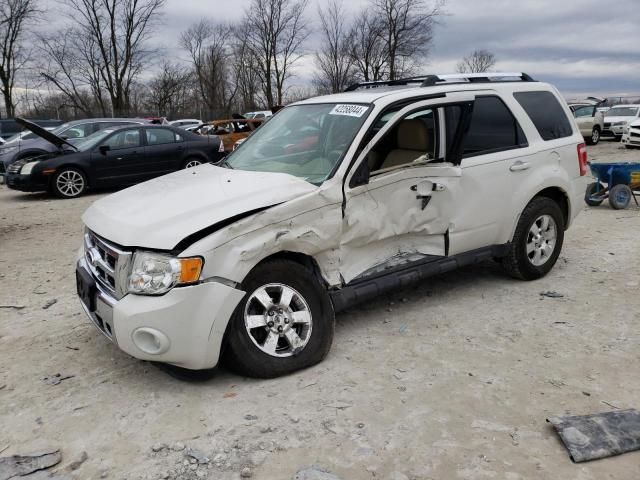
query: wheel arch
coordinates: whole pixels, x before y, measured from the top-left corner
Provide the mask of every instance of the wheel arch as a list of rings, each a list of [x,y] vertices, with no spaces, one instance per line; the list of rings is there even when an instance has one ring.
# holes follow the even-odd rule
[[[555,201],[559,206],[561,210],[563,215],[564,225],[564,229],[567,230],[569,222],[570,216],[570,201],[567,192],[558,187],[547,187],[536,194],[527,204],[527,205],[534,199],[538,197],[546,197],[551,199]]]
[[[287,250],[283,250],[265,257],[252,268],[247,275],[248,275],[258,266],[272,260],[288,260],[299,264],[310,270],[314,276],[323,287],[323,288],[328,289],[328,283],[324,277],[323,277],[321,269],[318,263],[314,257],[305,253]]]

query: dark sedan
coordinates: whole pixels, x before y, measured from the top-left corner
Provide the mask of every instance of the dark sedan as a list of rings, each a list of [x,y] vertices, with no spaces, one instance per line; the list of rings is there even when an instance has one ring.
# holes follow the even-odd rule
[[[74,146],[33,124],[25,126],[49,141],[60,144],[58,152],[18,161],[10,165],[7,171],[6,183],[9,188],[26,192],[49,191],[62,198],[73,198],[81,195],[90,188],[125,186],[136,184],[180,169],[193,167],[203,163],[219,161],[225,154],[217,137],[203,137],[172,126],[144,125],[100,130]]]

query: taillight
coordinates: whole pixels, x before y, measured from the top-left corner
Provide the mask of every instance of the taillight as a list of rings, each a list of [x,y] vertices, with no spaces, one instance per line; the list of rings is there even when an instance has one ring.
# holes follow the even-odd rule
[[[588,160],[586,146],[584,143],[577,145],[577,151],[579,166],[579,170],[580,176],[585,176],[587,172],[587,166]]]

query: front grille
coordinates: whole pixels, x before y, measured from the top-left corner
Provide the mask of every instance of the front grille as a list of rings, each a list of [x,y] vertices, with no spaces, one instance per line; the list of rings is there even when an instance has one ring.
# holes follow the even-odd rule
[[[102,239],[88,229],[84,237],[84,253],[86,262],[91,273],[96,280],[106,293],[116,299],[122,298],[126,292],[126,288],[125,284],[128,273],[129,260],[131,257],[131,253],[122,250],[109,242]]]
[[[610,127],[611,127],[611,123],[609,122],[605,122],[604,125],[605,128]]]
[[[640,132],[631,131],[630,134],[631,137],[640,137]]]
[[[15,174],[19,174],[20,170],[24,164],[24,162],[19,161],[17,162],[11,163],[7,169],[7,173]]]

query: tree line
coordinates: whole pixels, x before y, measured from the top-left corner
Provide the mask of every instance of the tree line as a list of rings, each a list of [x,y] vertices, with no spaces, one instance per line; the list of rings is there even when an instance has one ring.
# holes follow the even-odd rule
[[[425,63],[433,45],[434,28],[444,13],[445,0],[370,0],[357,12],[348,11],[341,0],[330,0],[319,5],[315,24],[309,20],[312,13],[308,0],[251,0],[239,21],[233,23],[202,19],[182,32],[176,45],[182,58],[167,58],[167,52],[152,45],[152,35],[161,29],[166,0],[61,0],[60,7],[68,18],[61,30],[45,32],[46,15],[37,0],[4,0],[0,9],[0,88],[8,118],[18,113],[35,117],[72,117],[149,115],[211,119],[237,112],[268,108],[316,94],[338,92],[355,82],[391,80],[416,74]],[[309,87],[293,89],[291,79],[304,56],[313,59],[315,74]],[[489,52],[481,51],[482,62],[461,63],[458,69],[491,68],[496,60]],[[308,50],[312,34],[318,47],[310,54]],[[473,60],[478,51],[462,61]]]

